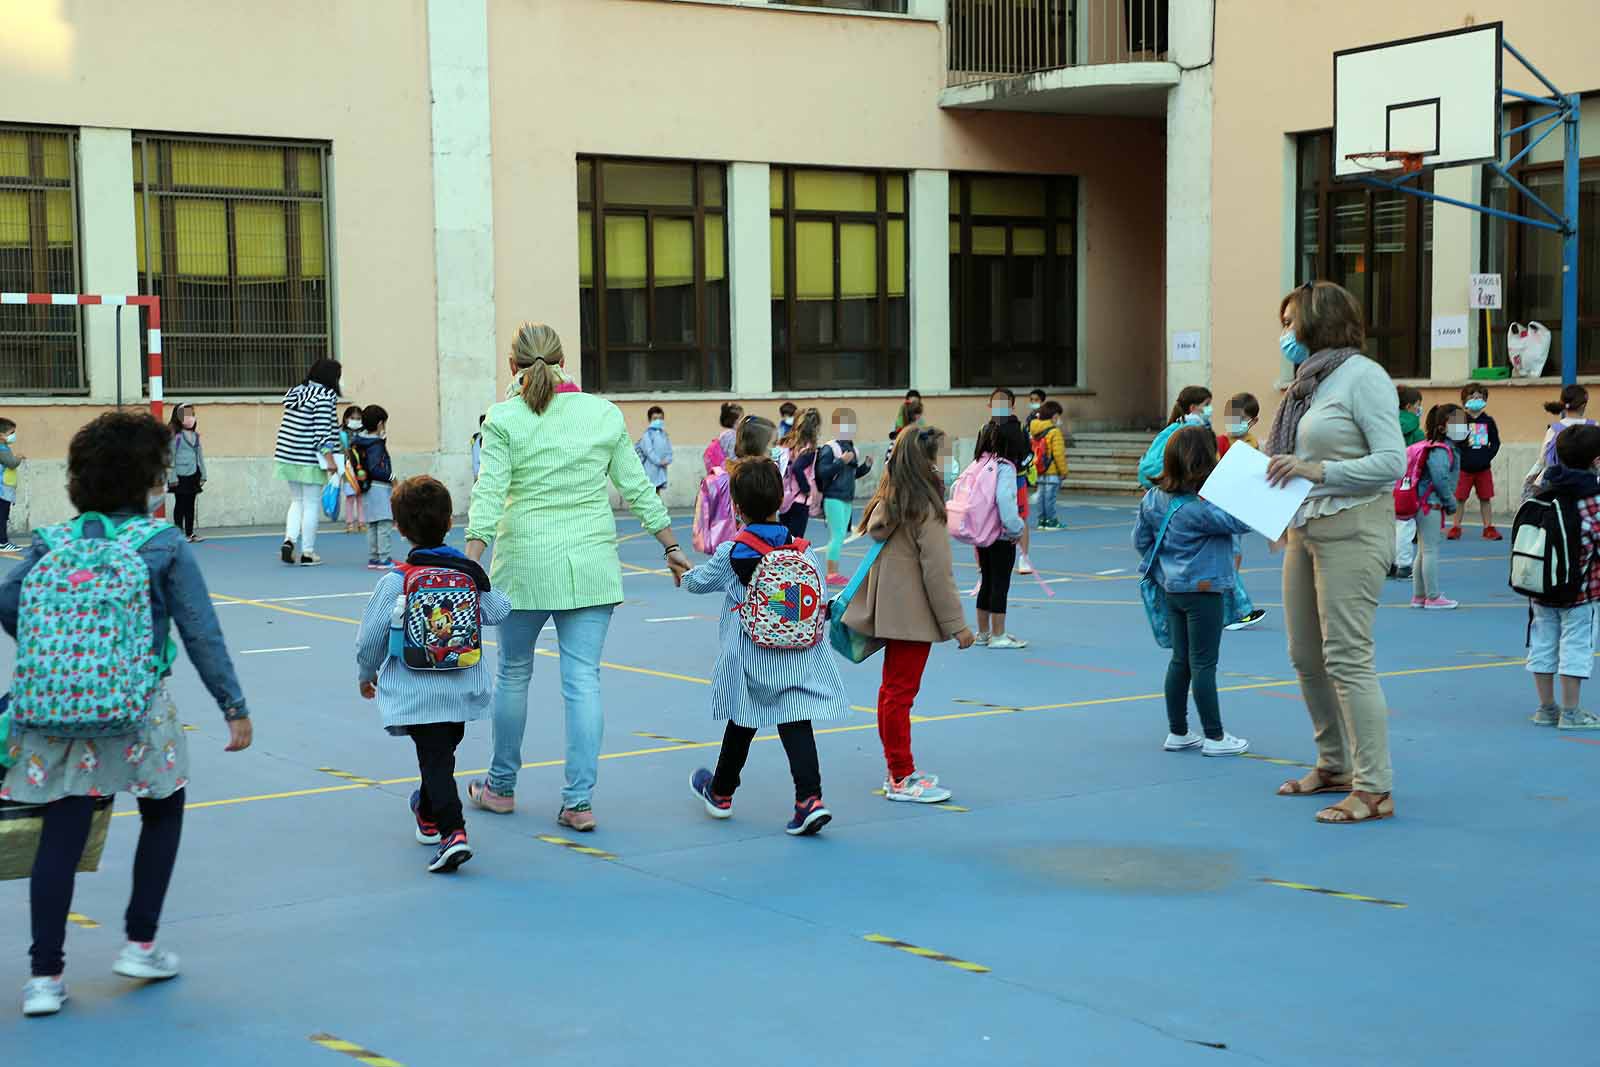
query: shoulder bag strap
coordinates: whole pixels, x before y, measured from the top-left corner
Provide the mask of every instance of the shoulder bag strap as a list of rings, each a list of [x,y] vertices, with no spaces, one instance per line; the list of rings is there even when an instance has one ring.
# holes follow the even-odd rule
[[[879,541],[874,538],[873,543],[847,585],[837,598],[838,609],[842,612],[851,602],[872,568],[881,554],[886,541]]]
[[[1173,500],[1163,519],[1156,539],[1147,553],[1141,565],[1140,574],[1146,574],[1152,565],[1162,543],[1172,518],[1188,501],[1180,498]]]
[[[773,547],[746,529],[741,529],[732,540],[737,543],[756,551],[760,556],[764,557],[772,551]]]

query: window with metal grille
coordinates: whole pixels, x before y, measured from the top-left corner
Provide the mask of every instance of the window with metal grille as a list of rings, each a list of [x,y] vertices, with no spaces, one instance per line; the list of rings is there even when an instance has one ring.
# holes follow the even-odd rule
[[[316,359],[332,355],[331,261],[326,205],[326,145],[184,138],[141,135],[133,143],[134,208],[141,292],[161,296],[164,385],[168,393],[275,393],[295,384]]]
[[[905,388],[909,381],[908,247],[905,172],[772,167],[771,172],[771,206],[773,382],[777,389]]]
[[[75,136],[71,131],[0,126],[0,292],[77,293],[79,275],[75,173]],[[86,391],[80,313],[77,307],[41,305],[0,305],[0,394],[72,394]]]
[[[855,11],[898,13],[907,13],[907,0],[768,0],[772,5],[797,6]]]
[[[950,181],[950,270],[951,380],[953,386],[1071,387],[1077,385],[1077,278],[1075,248],[1076,179],[993,175],[952,175]]]
[[[730,315],[725,223],[725,168],[722,164],[579,158],[578,177],[581,343],[585,382],[602,392],[725,391],[731,386]]]

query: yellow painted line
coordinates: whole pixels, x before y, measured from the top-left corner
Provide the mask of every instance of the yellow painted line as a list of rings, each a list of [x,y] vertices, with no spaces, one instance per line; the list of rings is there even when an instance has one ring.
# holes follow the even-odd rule
[[[1268,878],[1261,878],[1260,881],[1266,884],[1288,889],[1304,891],[1359,902],[1371,903],[1395,909],[1406,909],[1409,905],[1399,902],[1352,893]]]
[[[316,769],[321,772],[365,786],[375,786],[380,784],[377,780],[329,767],[320,767]]]
[[[605,860],[616,860],[617,856],[608,852],[595,848],[584,846],[574,841],[554,835],[536,835],[536,839],[543,842],[565,848],[571,851]]]
[[[234,805],[253,802],[317,795],[369,788],[365,785],[350,784],[306,789],[197,802],[188,802],[185,806],[186,811],[205,808]],[[137,808],[128,810],[113,812],[113,817],[138,816]],[[420,779],[409,779],[414,782]]]
[[[344,1054],[370,1067],[404,1067],[399,1062],[327,1033],[310,1034],[309,1041],[327,1050]]]
[[[885,946],[923,958],[942,963],[970,973],[990,973],[991,969],[985,966],[967,961],[879,934],[869,934],[863,938],[868,942]]]
[[[668,742],[674,745],[698,745],[695,741],[647,732],[641,731],[634,731],[635,736]]]
[[[935,810],[954,813],[969,813],[970,809],[966,807],[944,803],[921,805],[925,807],[933,808]],[[877,797],[881,797],[885,796],[885,791],[881,788],[873,791],[873,795]]]
[[[1315,769],[1315,765],[1293,760],[1272,757],[1256,753],[1243,753],[1240,757],[1275,765],[1299,767],[1309,769]]]
[[[99,928],[100,924],[96,921],[84,915],[76,913],[69,913],[68,917],[68,921],[84,929],[92,929]]]

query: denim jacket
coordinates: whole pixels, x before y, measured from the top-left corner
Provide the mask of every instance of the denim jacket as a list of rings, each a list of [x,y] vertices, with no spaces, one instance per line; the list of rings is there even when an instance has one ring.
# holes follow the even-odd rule
[[[1173,516],[1150,571],[1151,576],[1169,593],[1204,592],[1223,592],[1235,588],[1233,537],[1249,532],[1249,527],[1209,502],[1193,494],[1180,497],[1184,504]],[[1134,548],[1143,556],[1154,543],[1173,498],[1160,488],[1153,488],[1143,497],[1133,535]]]
[[[157,654],[165,647],[170,623],[175,623],[190,660],[228,720],[246,718],[249,713],[200,567],[182,535],[170,525],[145,543],[139,553],[150,573],[153,623]],[[35,537],[29,554],[0,582],[0,627],[14,639],[17,633],[21,588],[26,575],[47,551],[42,539]],[[91,520],[84,528],[89,536],[103,535],[103,530]],[[131,512],[118,512],[109,517],[120,522],[135,515]]]

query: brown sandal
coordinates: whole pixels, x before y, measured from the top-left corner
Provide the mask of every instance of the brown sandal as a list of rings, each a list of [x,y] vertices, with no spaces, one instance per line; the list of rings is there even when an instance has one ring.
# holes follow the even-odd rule
[[[1372,793],[1353,790],[1343,801],[1316,812],[1316,820],[1321,824],[1345,824],[1381,820],[1395,816],[1395,807],[1391,793]]]
[[[1321,768],[1314,768],[1301,778],[1285,781],[1277,790],[1278,796],[1294,796],[1309,795],[1333,792],[1349,792],[1351,785],[1351,780],[1339,781],[1331,773]]]

